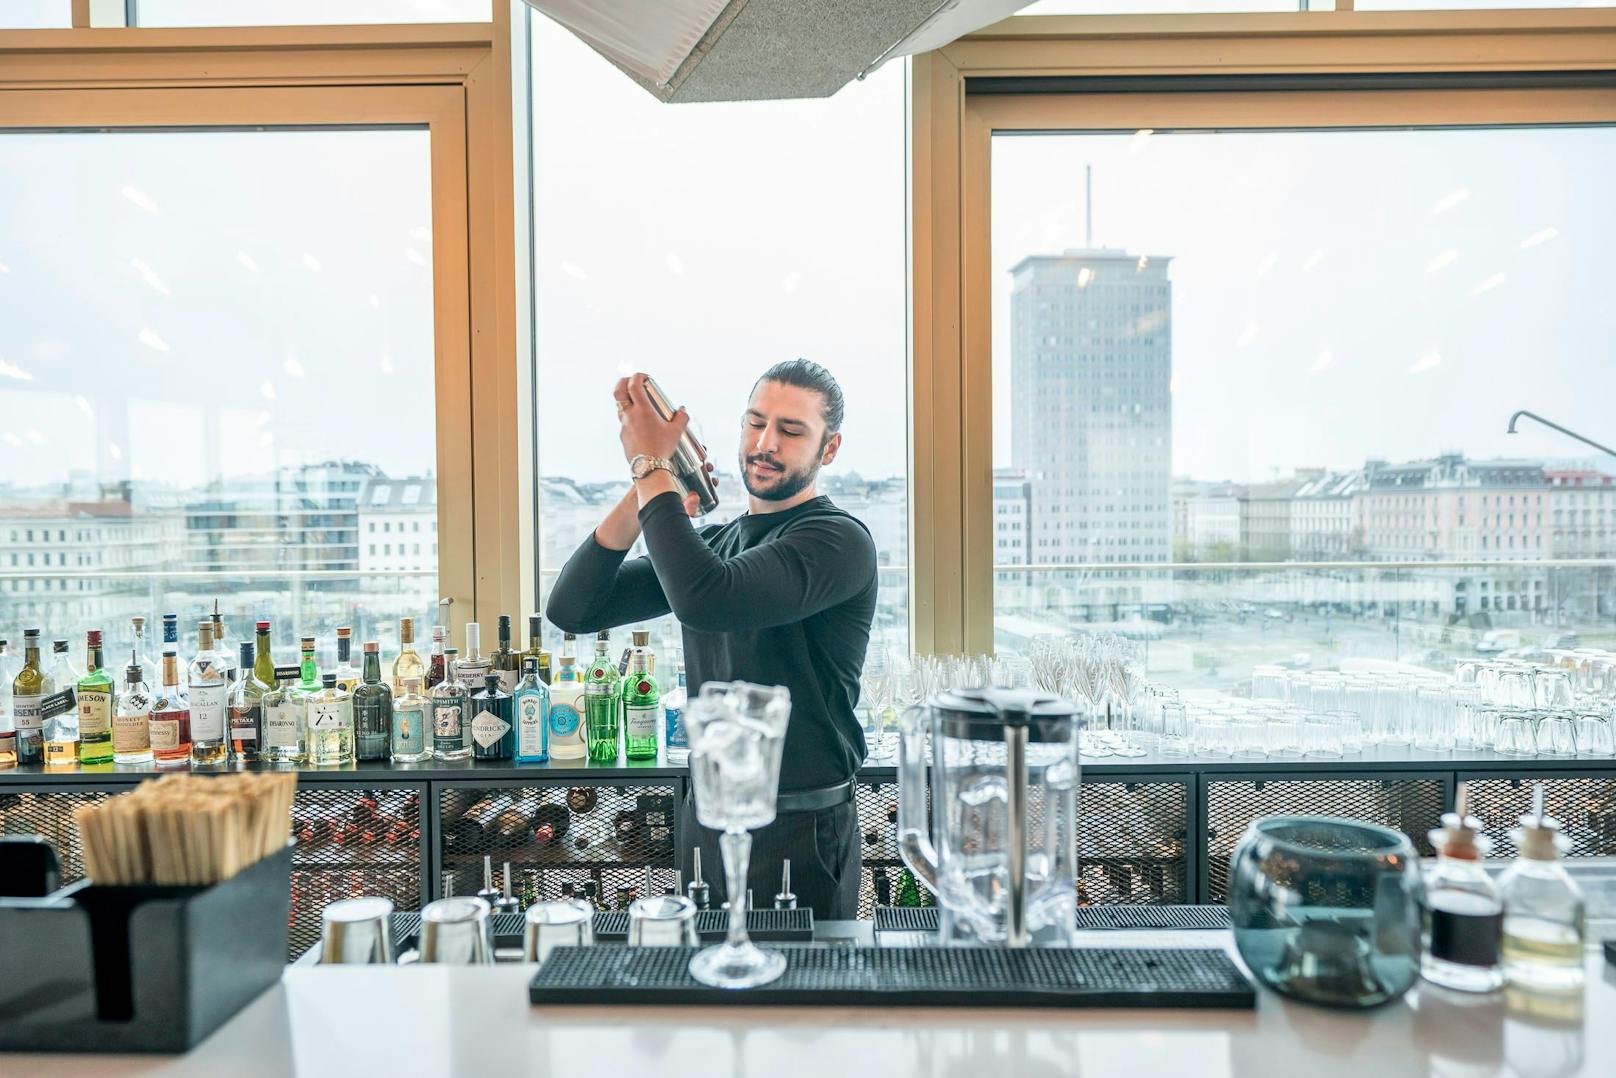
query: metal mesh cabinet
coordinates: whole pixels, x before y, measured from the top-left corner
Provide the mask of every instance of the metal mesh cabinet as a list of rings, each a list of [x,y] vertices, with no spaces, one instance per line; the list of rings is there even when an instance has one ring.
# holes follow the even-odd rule
[[[672,890],[678,886],[675,853],[677,786],[665,780],[642,782],[563,779],[549,782],[523,780],[507,784],[490,782],[438,784],[434,811],[438,821],[436,878],[441,894],[471,895],[482,889],[484,856],[491,859],[497,887],[505,861],[511,863],[514,892],[525,901],[559,899],[564,884],[579,894],[589,884],[609,907],[633,895]]]
[[[289,959],[297,957],[321,938],[321,913],[330,902],[363,895],[388,897],[399,910],[415,910],[422,904],[425,860],[421,808],[428,787],[422,783],[378,787],[344,783],[301,781],[293,802],[293,837],[295,842],[290,881]]]
[[[1189,901],[1190,863],[1185,847],[1189,835],[1190,787],[1186,780],[1086,781],[1080,786],[1077,834],[1079,868],[1077,885],[1079,905],[1134,905],[1179,904]]]
[[[855,796],[861,847],[862,869],[858,916],[862,919],[871,918],[877,905],[892,905],[897,897],[901,875],[906,869],[899,852],[897,841],[897,824],[898,784],[894,780],[856,781]],[[929,898],[929,893],[920,887],[922,898]]]
[[[1548,773],[1518,777],[1498,778],[1480,774],[1458,776],[1467,789],[1467,811],[1481,819],[1493,843],[1492,858],[1511,859],[1518,852],[1508,833],[1516,826],[1518,817],[1530,812],[1534,782],[1543,782],[1546,812],[1560,821],[1571,844],[1567,857],[1596,857],[1616,855],[1616,774],[1608,770],[1602,773]]]
[[[123,792],[127,787],[110,788],[106,791],[64,791],[59,789],[0,787],[0,834],[37,834],[54,845],[60,862],[61,882],[66,885],[84,877],[82,842],[73,814],[78,807],[95,803],[113,794]]]
[[[1204,815],[1207,838],[1200,902],[1227,902],[1230,855],[1251,819],[1273,815],[1329,815],[1378,824],[1405,832],[1423,856],[1434,855],[1426,833],[1438,826],[1445,802],[1449,775],[1400,772],[1393,774],[1346,776],[1312,774],[1277,777],[1221,774],[1204,777]]]

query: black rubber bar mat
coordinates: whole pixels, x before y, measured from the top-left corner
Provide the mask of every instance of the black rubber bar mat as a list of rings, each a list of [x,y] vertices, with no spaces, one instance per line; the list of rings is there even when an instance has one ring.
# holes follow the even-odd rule
[[[1227,907],[1188,905],[1126,906],[1108,906],[1081,907],[1076,910],[1076,927],[1080,929],[1135,929],[1228,929],[1231,925]],[[879,935],[885,933],[936,933],[939,928],[939,910],[935,907],[876,907],[874,911],[874,931]]]
[[[1222,951],[1213,949],[1058,949],[785,947],[787,971],[772,984],[745,990],[713,989],[694,981],[686,969],[695,949],[598,945],[591,947],[556,948],[530,982],[530,1001],[536,1005],[850,1005],[987,1007],[1254,1008],[1254,988]]]
[[[812,942],[814,929],[813,911],[804,907],[790,910],[768,908],[748,910],[748,933],[753,940],[763,942]],[[627,911],[602,911],[593,917],[593,930],[597,942],[621,942],[627,939],[629,920]],[[728,932],[728,910],[703,910],[696,913],[697,936],[704,941],[719,942]]]

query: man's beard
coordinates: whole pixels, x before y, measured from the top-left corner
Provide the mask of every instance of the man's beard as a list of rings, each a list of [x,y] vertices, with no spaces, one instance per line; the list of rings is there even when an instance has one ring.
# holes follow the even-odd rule
[[[817,458],[808,469],[797,471],[785,470],[771,473],[768,483],[756,481],[750,466],[754,462],[778,465],[778,461],[763,455],[748,456],[743,453],[741,457],[741,470],[743,482],[749,494],[761,500],[775,502],[788,500],[807,488],[814,480],[819,469]]]

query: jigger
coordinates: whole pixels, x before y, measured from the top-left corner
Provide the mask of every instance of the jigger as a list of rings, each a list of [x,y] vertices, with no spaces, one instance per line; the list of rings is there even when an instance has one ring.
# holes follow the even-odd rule
[[[489,902],[479,897],[456,897],[437,900],[424,907],[421,912],[420,962],[447,964],[488,964],[494,961],[492,926]]]
[[[592,922],[594,913],[588,903],[572,899],[535,903],[526,910],[524,933],[524,962],[543,962],[556,946],[590,946],[594,941]]]
[[[391,964],[394,960],[390,920],[395,904],[385,897],[366,896],[334,902],[322,911],[322,934],[320,960],[321,964]]]
[[[637,899],[629,905],[628,946],[696,946],[699,942],[695,923],[696,905],[689,898],[677,896],[659,896]]]

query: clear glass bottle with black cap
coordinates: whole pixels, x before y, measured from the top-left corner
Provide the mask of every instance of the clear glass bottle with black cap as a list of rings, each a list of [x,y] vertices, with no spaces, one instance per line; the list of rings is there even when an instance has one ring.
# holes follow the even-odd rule
[[[213,636],[214,624],[211,619],[198,622],[199,651],[187,670],[187,691],[190,703],[191,764],[213,765],[227,762],[229,750],[228,731],[228,706],[230,686],[226,656],[217,649]]]
[[[468,694],[456,676],[447,676],[431,688],[429,693],[433,749],[435,758],[445,761],[463,760],[471,757],[472,753],[469,737]],[[446,649],[444,655],[448,669],[452,671],[457,649]]]
[[[389,757],[393,698],[391,690],[381,679],[379,642],[371,641],[363,644],[363,662],[361,680],[352,693],[356,743],[356,757],[360,760],[384,760]]]
[[[497,646],[490,659],[491,665],[490,669],[499,676],[501,690],[507,694],[513,693],[516,683],[519,678],[519,655],[511,648],[512,632],[511,616],[500,614],[497,623]]]
[[[360,679],[360,672],[352,663],[352,628],[348,626],[339,626],[336,630],[337,660],[333,671],[337,679],[338,687],[351,694]]]
[[[308,700],[308,713],[309,763],[318,766],[333,766],[351,764],[354,760],[354,720],[351,694],[341,688],[335,673],[329,673],[322,676],[322,689]]]
[[[454,676],[459,680],[469,696],[483,687],[485,676],[490,672],[491,664],[490,659],[482,654],[480,648],[480,624],[471,621],[465,628],[465,649],[450,665]]]
[[[231,687],[228,704],[230,747],[230,753],[234,762],[244,764],[258,763],[263,757],[263,697],[270,687],[259,679],[256,658],[256,645],[252,642],[241,642],[238,647],[238,658],[235,679]]]
[[[124,683],[117,697],[112,727],[112,739],[115,764],[146,764],[154,761],[150,738],[150,718],[154,701],[153,689],[145,682],[146,671],[141,662],[139,647],[131,647],[130,661],[124,672]]]
[[[421,693],[422,684],[420,677],[408,677],[403,680],[401,692],[392,700],[391,729],[391,759],[398,763],[415,763],[431,759],[433,755],[433,743],[430,735],[429,702]]]

